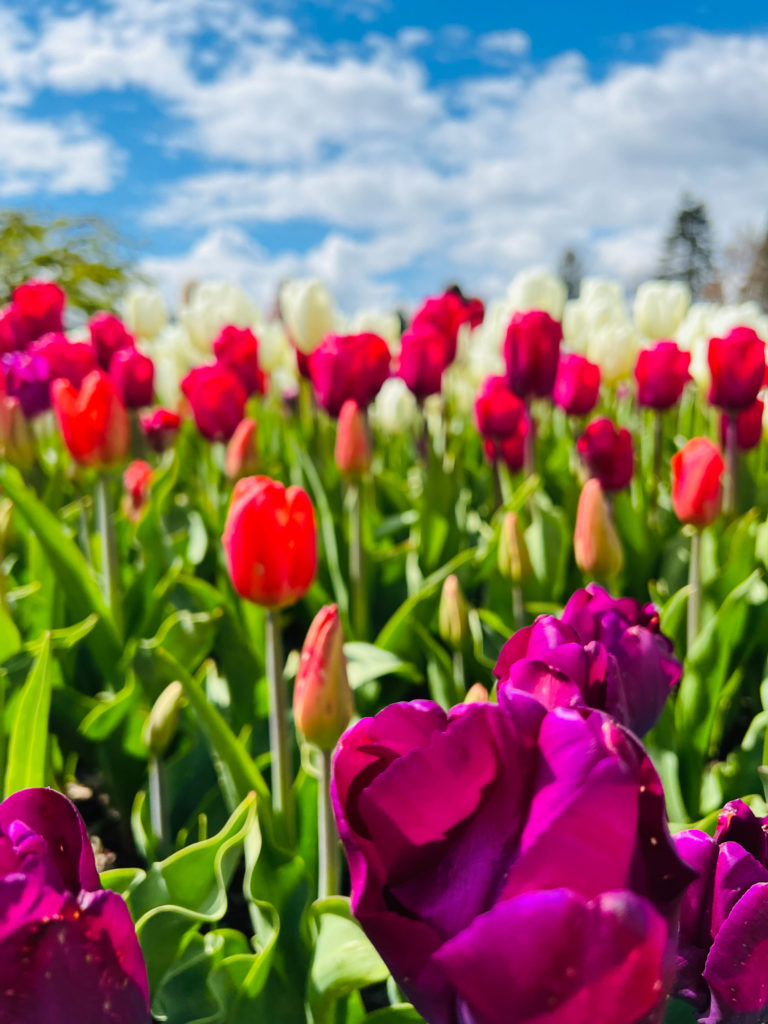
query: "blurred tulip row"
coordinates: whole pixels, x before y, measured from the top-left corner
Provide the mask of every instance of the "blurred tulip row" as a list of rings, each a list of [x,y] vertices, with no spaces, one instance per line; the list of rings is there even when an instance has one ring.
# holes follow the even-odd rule
[[[768,1017],[768,483],[764,429],[768,319],[757,307],[695,306],[681,284],[649,281],[638,289],[631,314],[617,285],[589,279],[573,301],[553,276],[530,270],[513,281],[504,299],[486,305],[455,288],[424,300],[410,317],[369,313],[343,319],[318,281],[286,282],[269,320],[236,288],[210,283],[191,288],[171,325],[162,296],[143,286],[85,325],[69,324],[65,295],[53,282],[22,282],[0,317],[0,768],[0,844],[5,892],[0,1024],[74,1018],[96,1022],[244,1022],[256,1019],[317,1024],[687,1023],[757,1024]]]

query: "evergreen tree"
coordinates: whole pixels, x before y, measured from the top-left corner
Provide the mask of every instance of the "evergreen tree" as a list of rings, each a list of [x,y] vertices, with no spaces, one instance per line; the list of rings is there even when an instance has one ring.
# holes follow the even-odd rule
[[[748,272],[740,290],[740,298],[745,301],[751,300],[760,303],[764,310],[768,311],[768,231],[767,229],[760,242],[756,245]]]
[[[694,298],[699,297],[712,281],[714,268],[712,230],[705,204],[688,195],[684,195],[669,232],[664,241],[659,273],[660,278],[668,280],[682,280],[688,285]]]

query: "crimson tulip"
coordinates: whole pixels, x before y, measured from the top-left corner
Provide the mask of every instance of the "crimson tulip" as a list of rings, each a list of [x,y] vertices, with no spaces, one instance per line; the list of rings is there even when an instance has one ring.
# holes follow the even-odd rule
[[[581,416],[589,414],[598,402],[601,377],[599,366],[578,353],[561,354],[552,396],[554,403],[563,409],[568,415]]]
[[[638,356],[634,372],[638,387],[638,401],[640,405],[660,410],[668,409],[678,402],[686,383],[690,378],[689,368],[691,359],[690,353],[680,349],[674,341],[660,340],[652,347],[641,351]]]
[[[317,401],[331,416],[337,417],[345,401],[352,397],[361,408],[365,408],[373,401],[390,371],[390,352],[385,340],[371,332],[353,335],[327,335],[309,357],[309,372]]]
[[[112,358],[109,369],[109,374],[126,407],[130,409],[137,409],[150,405],[154,395],[154,364],[152,359],[133,348],[124,348],[117,351]]]
[[[135,348],[135,338],[117,316],[104,312],[95,315],[89,323],[91,341],[99,366],[107,372],[110,368],[112,358],[119,350]]]
[[[484,438],[499,441],[518,433],[521,420],[525,418],[526,412],[524,402],[510,390],[505,376],[489,376],[483,383],[476,397],[474,405],[475,420],[479,432]]]
[[[526,443],[531,429],[530,418],[526,415],[521,418],[514,433],[497,440],[486,438],[483,443],[483,448],[486,459],[491,463],[503,461],[511,472],[516,472],[523,468],[525,460]]]
[[[600,418],[590,423],[577,442],[577,450],[584,461],[591,476],[597,477],[604,491],[613,492],[621,490],[629,485],[633,474],[634,462],[632,440],[630,433],[624,428],[618,428],[609,418]]]
[[[20,314],[16,306],[11,303],[0,311],[0,354],[14,351],[25,348],[27,340]]]
[[[249,395],[256,394],[262,395],[266,392],[267,376],[258,366],[258,340],[250,329],[230,325],[224,327],[213,343],[213,349],[217,362],[237,375]]]
[[[102,371],[97,369],[88,373],[79,389],[70,382],[61,378],[54,381],[51,387],[52,404],[66,445],[75,460],[84,465],[106,466],[122,459],[127,455],[130,443],[130,425],[127,412],[110,378]]]
[[[476,298],[466,298],[456,289],[450,289],[442,295],[426,299],[413,316],[410,326],[412,330],[419,330],[426,327],[441,334],[446,341],[450,354],[449,363],[455,358],[458,332],[463,323],[469,323],[473,328],[482,322],[484,314],[483,302]]]
[[[718,447],[706,437],[696,437],[687,442],[671,459],[672,480],[672,502],[675,513],[680,521],[702,528],[714,522],[720,514],[723,495],[722,477],[724,469],[724,461]]]
[[[177,412],[161,407],[140,416],[140,425],[151,448],[156,452],[161,453],[172,444],[180,428],[181,418]]]
[[[751,327],[735,327],[725,338],[710,338],[708,350],[708,362],[712,377],[709,402],[733,413],[746,409],[754,402],[763,383],[766,371],[765,344]]]
[[[561,324],[541,310],[515,313],[507,329],[504,345],[507,379],[510,387],[520,398],[541,397],[551,395],[554,386],[558,368],[562,330]]]
[[[455,348],[441,331],[428,324],[423,324],[403,332],[401,346],[396,365],[396,373],[405,383],[418,400],[422,401],[430,395],[440,393],[442,384],[442,375],[455,357]]]
[[[66,298],[64,291],[55,283],[34,280],[30,280],[19,286],[14,290],[12,298],[14,307],[17,313],[19,328],[26,344],[34,341],[46,333],[63,331],[63,315]]]
[[[736,427],[736,443],[739,450],[747,451],[757,446],[762,438],[763,428],[764,400],[757,398],[750,406],[735,415]],[[729,414],[723,413],[720,420],[720,433],[722,446],[726,448],[728,432],[731,427]]]
[[[50,381],[60,378],[66,379],[76,387],[80,387],[86,375],[97,367],[92,347],[84,342],[71,342],[64,333],[50,333],[43,336],[28,346],[26,354],[31,357],[41,357],[48,363],[48,377]]]
[[[295,603],[302,597],[312,583],[317,567],[315,515],[310,499],[302,488],[293,486],[286,489],[283,484],[264,476],[253,476],[242,479],[235,485],[226,521],[223,539],[230,576],[237,592],[249,600],[269,608],[276,608]]]
[[[181,389],[191,406],[197,428],[203,436],[214,441],[228,441],[243,418],[248,395],[242,383],[233,372],[218,364],[196,367],[181,381]]]

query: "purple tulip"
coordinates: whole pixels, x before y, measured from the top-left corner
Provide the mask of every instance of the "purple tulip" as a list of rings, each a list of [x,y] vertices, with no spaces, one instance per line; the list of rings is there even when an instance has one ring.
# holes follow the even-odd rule
[[[85,825],[73,805],[64,796],[48,789],[28,789],[12,795],[0,805],[0,1024],[68,1024],[75,1021],[98,1021],[104,1024],[144,1024],[149,1021],[147,972],[127,906],[120,896],[102,889]]]
[[[583,645],[598,640],[615,658],[622,677],[621,685],[626,703],[626,723],[638,735],[642,736],[657,722],[668,696],[681,679],[683,665],[675,658],[672,642],[661,633],[658,612],[653,604],[641,604],[632,598],[613,598],[597,584],[591,583],[585,588],[575,592],[566,605],[560,620],[574,629]]]
[[[699,874],[684,897],[681,910],[678,967],[675,994],[693,1004],[703,1024],[760,1024],[768,1018],[768,818],[758,819],[742,801],[736,800],[726,805],[719,817],[714,839],[697,830],[688,830],[675,836],[678,853]]]
[[[683,890],[692,876],[677,856],[667,830],[661,784],[643,748],[633,736],[601,712],[573,708],[550,711],[526,694],[507,688],[498,704],[464,704],[446,713],[428,700],[394,705],[358,723],[342,737],[334,761],[332,792],[339,830],[350,865],[353,911],[404,992],[430,1024],[594,1024],[638,1024],[655,1020],[672,982],[674,920]]]
[[[9,354],[2,357],[3,370],[8,394],[19,399],[23,413],[27,419],[32,419],[50,408],[50,367],[46,357],[39,355],[31,355],[22,351]]]

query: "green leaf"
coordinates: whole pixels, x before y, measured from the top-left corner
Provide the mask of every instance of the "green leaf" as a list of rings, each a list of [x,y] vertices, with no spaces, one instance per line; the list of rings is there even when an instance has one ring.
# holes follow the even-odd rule
[[[22,646],[21,636],[17,627],[6,607],[4,604],[0,604],[0,663],[4,662],[20,651]]]
[[[349,642],[344,645],[344,653],[347,659],[347,673],[349,683],[352,689],[356,689],[364,684],[388,675],[403,675],[418,681],[419,673],[415,666],[403,660],[396,655],[373,644],[362,642]]]
[[[664,1019],[664,1024],[695,1024],[699,1017],[692,1006],[681,1000],[671,998],[668,1002]]]
[[[50,638],[46,635],[38,656],[28,676],[21,693],[15,720],[10,739],[5,781],[5,796],[26,788],[41,787],[45,784],[48,723],[51,698],[52,672]]]
[[[399,1004],[377,1010],[365,1016],[360,1024],[424,1024],[424,1020],[410,1004]]]
[[[114,620],[85,558],[75,543],[64,530],[56,515],[47,508],[26,485],[17,469],[5,461],[0,461],[0,485],[29,525],[41,546],[56,576],[71,613],[82,620],[94,613],[98,616],[98,623],[88,636],[89,645],[96,661],[105,676],[112,676],[122,655],[122,642]]]

